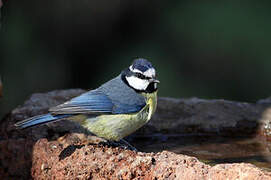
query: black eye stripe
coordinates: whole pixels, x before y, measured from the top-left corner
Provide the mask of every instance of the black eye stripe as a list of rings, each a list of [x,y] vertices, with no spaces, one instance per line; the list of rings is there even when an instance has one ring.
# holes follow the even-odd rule
[[[135,76],[141,79],[151,79],[151,78],[144,75],[140,73],[135,73]]]

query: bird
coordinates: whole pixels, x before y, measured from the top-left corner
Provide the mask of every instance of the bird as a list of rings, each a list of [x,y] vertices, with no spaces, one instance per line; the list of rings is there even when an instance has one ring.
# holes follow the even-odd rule
[[[136,58],[129,67],[125,69],[116,77],[100,86],[96,89],[88,91],[64,103],[49,109],[47,114],[35,116],[19,122],[15,123],[15,126],[20,129],[23,129],[38,125],[61,120],[70,120],[78,123],[92,133],[97,136],[110,141],[118,141],[123,140],[123,138],[133,133],[148,122],[156,111],[157,103],[158,82],[159,84],[160,82],[157,78],[157,74],[155,69],[151,63],[147,59],[141,58]]]

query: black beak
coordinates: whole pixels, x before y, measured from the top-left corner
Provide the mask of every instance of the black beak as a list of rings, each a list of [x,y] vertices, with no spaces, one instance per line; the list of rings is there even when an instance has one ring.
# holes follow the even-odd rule
[[[161,82],[157,79],[152,79],[152,82],[156,83],[160,83]]]

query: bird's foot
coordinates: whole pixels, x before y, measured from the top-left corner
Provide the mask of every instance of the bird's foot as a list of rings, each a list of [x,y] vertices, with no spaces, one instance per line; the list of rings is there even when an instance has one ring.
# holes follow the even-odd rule
[[[139,151],[133,146],[125,140],[123,139],[122,139],[119,141],[126,145],[124,148],[127,149],[137,152]]]

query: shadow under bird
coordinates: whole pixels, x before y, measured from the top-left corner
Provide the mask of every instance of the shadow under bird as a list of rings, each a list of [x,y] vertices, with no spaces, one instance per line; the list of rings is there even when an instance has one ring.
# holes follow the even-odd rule
[[[94,134],[105,139],[113,141],[118,141],[134,132],[145,124],[150,120],[156,109],[157,103],[157,85],[159,82],[156,78],[156,71],[150,62],[145,59],[139,58],[141,59],[135,59],[132,65],[128,68],[122,71],[120,75],[102,85],[98,88],[87,92],[55,107],[50,108],[48,114],[36,116],[16,123],[15,126],[22,129],[37,125],[59,120],[66,119],[78,122],[82,126]]]

